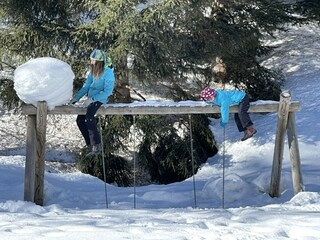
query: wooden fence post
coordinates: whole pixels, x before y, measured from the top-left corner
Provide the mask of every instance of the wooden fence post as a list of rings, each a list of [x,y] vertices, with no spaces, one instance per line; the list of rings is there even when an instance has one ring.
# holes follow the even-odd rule
[[[283,156],[284,146],[284,141],[287,124],[291,95],[289,91],[285,91],[281,93],[280,97],[280,101],[278,111],[278,115],[277,130],[276,135],[274,152],[271,179],[269,194],[272,197],[279,197],[280,195],[280,186],[281,172]]]
[[[36,116],[34,115],[28,115],[27,120],[27,130],[26,151],[26,155],[25,172],[24,193],[24,200],[34,202],[35,186],[35,173],[36,151],[36,144],[35,146],[36,138]]]
[[[302,191],[303,191],[303,183],[301,170],[300,155],[299,150],[298,141],[296,133],[295,118],[295,114],[294,112],[290,112],[288,118],[287,132],[289,148],[290,157],[292,170],[292,177],[294,194],[296,194]]]
[[[45,160],[45,149],[46,133],[47,111],[47,103],[43,101],[42,102],[38,102],[37,108],[36,123],[36,142],[37,160],[35,164],[35,191],[34,202],[39,205],[43,205],[44,180]]]

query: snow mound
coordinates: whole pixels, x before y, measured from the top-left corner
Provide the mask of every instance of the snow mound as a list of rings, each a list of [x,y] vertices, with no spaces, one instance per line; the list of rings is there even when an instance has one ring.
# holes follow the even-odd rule
[[[21,213],[25,213],[44,214],[48,212],[42,207],[30,202],[20,201],[14,201],[8,200],[10,201],[1,202],[0,205],[0,212],[4,212],[17,213],[15,212]]]
[[[291,204],[295,206],[304,206],[312,204],[319,204],[320,200],[320,193],[316,192],[300,192],[292,198],[289,202]]]
[[[18,67],[14,72],[14,87],[19,97],[23,102],[37,106],[37,101],[46,101],[50,110],[51,110],[56,106],[66,104],[72,96],[73,88],[73,80],[75,76],[69,64],[57,59],[48,57],[39,58],[33,59]]]

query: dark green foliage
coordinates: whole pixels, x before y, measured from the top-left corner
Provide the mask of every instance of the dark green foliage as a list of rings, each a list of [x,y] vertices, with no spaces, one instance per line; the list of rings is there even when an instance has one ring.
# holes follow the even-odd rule
[[[196,146],[195,150],[198,157],[199,161],[203,161],[210,157],[214,156],[217,152],[218,151],[217,147],[216,142],[213,135],[212,136],[212,132],[208,127],[210,123],[210,122],[207,117],[208,116],[200,115],[192,115],[191,119],[192,123],[193,144]]]
[[[162,116],[140,116],[136,117],[136,125],[134,130],[134,122],[132,116],[109,116],[100,120],[102,125],[104,149],[106,163],[107,183],[115,183],[120,186],[129,186],[133,184],[133,153],[129,151],[128,145],[134,146],[134,141],[138,152],[136,156],[138,172],[149,173],[151,182],[165,183],[165,184],[184,180],[192,175],[191,147],[190,143],[189,122],[189,118],[185,116]],[[208,117],[201,115],[192,116],[195,173],[203,162],[205,162],[207,158],[216,154],[217,150],[212,133],[208,128],[209,122]],[[103,179],[103,171],[101,159],[97,157],[89,159],[85,157],[85,148],[78,162],[79,169],[83,172],[88,173]],[[150,181],[144,176],[139,176],[138,180],[141,184],[145,184]],[[121,157],[113,153],[121,153]]]
[[[124,158],[119,156],[109,155],[105,155],[105,165],[106,183],[113,183],[119,186],[130,186],[132,183],[132,168],[129,162]],[[96,156],[89,158],[85,158],[85,148],[82,152],[83,155],[79,158],[78,165],[80,171],[97,177],[104,181],[103,165],[103,161],[102,156]]]
[[[320,1],[318,0],[299,0],[301,1],[297,1],[297,2],[294,6],[294,10],[303,16],[304,16],[304,21],[315,21],[320,22]]]
[[[246,91],[249,95],[251,99],[256,100],[260,99],[261,100],[279,100],[280,95],[281,91],[281,85],[284,79],[282,73],[278,71],[273,71],[265,68],[257,64],[256,66],[251,68],[250,73],[244,69],[239,69],[237,73],[230,71],[226,74],[228,77],[238,79],[233,83],[241,89],[241,84],[245,84],[246,88]],[[235,67],[236,64],[232,66]],[[256,80],[259,79],[259,81]],[[256,90],[259,89],[259,91]]]
[[[76,29],[76,25],[82,24],[91,11],[84,6],[86,1],[70,0],[29,1],[25,0],[20,1],[10,0],[3,0],[0,4],[1,11],[0,16],[1,31],[0,38],[0,49],[1,63],[5,68],[9,67],[13,70],[23,63],[32,58],[47,56],[58,58],[71,64],[78,79],[85,73],[83,67],[87,61],[87,58],[81,58],[84,49],[81,46],[77,45],[78,41],[76,36],[80,32]],[[3,99],[4,103],[11,107],[13,104],[7,104],[8,99]],[[16,101],[17,97],[14,94],[12,101]],[[85,53],[88,53],[88,49],[86,49]],[[13,90],[6,89],[9,91],[14,92]],[[81,65],[81,71],[78,69]]]
[[[141,130],[145,133],[141,141],[139,148],[139,166],[149,172],[152,181],[155,181],[164,184],[180,181],[192,176],[192,158],[191,153],[190,130],[189,120],[187,117],[175,116],[145,116],[138,119],[137,124],[137,128]],[[193,136],[193,143],[194,151],[193,155],[195,164],[195,173],[199,169],[200,165],[206,161],[208,157],[213,156],[217,151],[212,133],[207,127],[209,123],[208,119],[204,116],[192,116]]]
[[[18,106],[20,102],[18,97],[14,89],[13,88],[13,82],[9,79],[0,79],[0,98],[3,102],[5,107],[8,109],[17,109]]]
[[[132,121],[132,117],[122,116],[108,116],[106,117],[100,117],[98,124],[100,131],[100,123],[101,125],[101,129],[103,133],[102,137],[102,142],[103,142],[107,181],[109,183],[115,183],[121,186],[128,186],[132,183],[131,178],[132,172],[132,168],[129,160],[115,154],[120,152],[124,153],[128,152],[127,146],[128,142],[128,138]],[[88,173],[98,177],[103,180],[103,172],[102,157],[98,157],[88,158],[85,157],[85,149],[83,149],[82,154],[78,162],[78,166],[82,172]]]
[[[128,143],[130,143],[131,139],[129,139],[130,132],[130,128],[132,125],[132,116],[113,115],[115,116],[108,116],[102,117],[100,118],[102,131],[103,131],[103,137],[102,142],[106,145],[105,152],[107,155],[112,153],[119,152],[127,152],[128,150]]]
[[[3,33],[0,40],[4,47],[5,53],[20,57],[18,64],[19,64],[32,57],[47,56],[58,57],[64,60],[67,59],[70,61],[70,56],[78,52],[78,46],[75,46],[72,35],[75,34],[75,27],[83,22],[90,11],[84,8],[84,1],[78,1],[70,0],[64,1],[60,0],[56,1],[24,1],[5,0],[2,4],[5,17],[1,20],[6,24],[6,28],[2,29]],[[14,34],[9,33],[14,30]]]
[[[246,1],[209,1],[205,0],[195,1],[165,1],[154,4],[147,8],[132,20],[131,37],[126,39],[126,45],[130,46],[130,51],[135,57],[134,66],[132,72],[139,80],[152,81],[158,79],[169,88],[174,96],[180,96],[185,91],[196,97],[201,88],[214,82],[228,83],[245,90],[248,88],[251,96],[273,99],[278,98],[282,77],[277,70],[264,69],[259,62],[260,57],[266,56],[272,49],[264,47],[261,40],[265,34],[271,34],[278,29],[282,30],[285,23],[293,21],[290,10],[290,6],[277,0]],[[223,77],[219,78],[213,70],[218,58],[226,69]],[[268,87],[271,83],[272,87]]]

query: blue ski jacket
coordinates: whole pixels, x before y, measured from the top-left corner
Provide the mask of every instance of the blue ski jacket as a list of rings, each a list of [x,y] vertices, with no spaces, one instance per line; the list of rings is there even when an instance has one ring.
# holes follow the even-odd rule
[[[113,91],[114,87],[115,78],[114,75],[114,69],[109,67],[106,67],[102,75],[98,79],[94,78],[94,76],[90,72],[84,84],[80,90],[75,94],[74,98],[78,101],[79,101],[86,93],[88,98],[90,98],[95,102],[99,101],[100,102],[104,104],[106,104]]]
[[[216,95],[213,101],[212,102],[208,102],[206,103],[213,104],[220,106],[221,118],[221,122],[225,124],[228,123],[229,119],[229,107],[232,105],[236,105],[240,103],[243,99],[245,97],[246,93],[238,90],[216,90]]]

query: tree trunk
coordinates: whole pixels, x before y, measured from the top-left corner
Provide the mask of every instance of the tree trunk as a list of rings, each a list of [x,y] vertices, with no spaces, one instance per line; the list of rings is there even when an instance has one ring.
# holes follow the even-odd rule
[[[131,101],[130,89],[128,88],[129,84],[129,70],[127,66],[127,59],[128,58],[124,57],[121,60],[116,63],[118,64],[115,68],[116,80],[115,85],[115,89],[114,98],[116,102],[126,103],[130,103]]]

